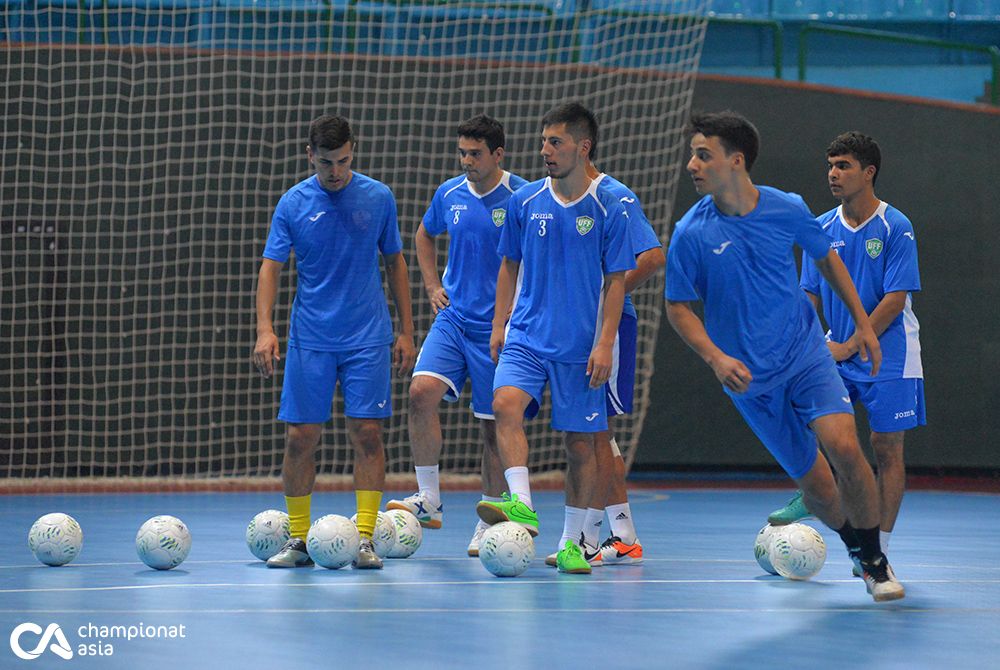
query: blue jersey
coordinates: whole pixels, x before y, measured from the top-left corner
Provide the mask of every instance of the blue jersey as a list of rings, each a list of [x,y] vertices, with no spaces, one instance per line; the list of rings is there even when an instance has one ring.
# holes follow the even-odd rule
[[[571,363],[587,362],[598,336],[603,314],[604,275],[636,268],[630,240],[627,214],[615,194],[608,185],[596,180],[592,182],[584,195],[567,205],[554,196],[550,178],[527,184],[512,195],[508,207],[507,220],[502,230],[498,251],[501,256],[520,263],[513,311],[508,326],[507,343],[523,345],[539,356],[550,360]]]
[[[512,193],[528,182],[504,170],[498,185],[486,195],[477,194],[465,176],[458,176],[445,182],[438,188],[422,221],[425,230],[434,237],[447,231],[449,236],[448,259],[442,282],[451,303],[445,310],[458,319],[463,326],[481,330],[490,330],[494,313],[497,277],[501,259],[497,252],[501,231],[505,221],[507,204]]]
[[[918,322],[912,310],[910,292],[921,290],[913,226],[906,216],[882,201],[872,216],[855,229],[845,224],[840,206],[821,216],[819,221],[831,239],[830,245],[840,256],[853,280],[866,312],[870,314],[888,292],[907,291],[904,309],[880,336],[882,362],[878,377],[870,377],[871,365],[856,355],[838,364],[841,375],[848,379],[867,382],[903,378],[922,378]],[[843,343],[855,333],[855,325],[846,306],[822,277],[813,263],[803,263],[800,286],[805,290],[821,297],[825,320],[830,327],[830,339]]]
[[[353,171],[351,181],[340,192],[330,192],[320,186],[315,175],[297,184],[284,194],[276,207],[263,256],[284,264],[293,248],[296,258],[297,284],[289,331],[289,345],[319,351],[343,351],[392,344],[393,334],[380,271],[379,254],[388,255],[399,253],[402,249],[394,197],[387,185]]]
[[[707,334],[724,353],[743,362],[754,377],[745,395],[757,395],[775,387],[816,361],[817,357],[829,356],[817,315],[805,293],[798,288],[798,276],[793,248],[797,244],[811,257],[818,259],[829,254],[829,240],[799,195],[759,185],[759,202],[747,216],[728,216],[720,213],[711,196],[706,196],[693,206],[676,225],[668,248],[666,298],[671,301],[703,301]]]
[[[607,183],[611,190],[622,204],[628,216],[633,255],[637,256],[650,249],[662,246],[651,224],[645,215],[637,196],[625,185],[608,175],[603,174],[596,179]],[[630,294],[626,294],[623,313],[637,318],[636,311],[632,302]]]

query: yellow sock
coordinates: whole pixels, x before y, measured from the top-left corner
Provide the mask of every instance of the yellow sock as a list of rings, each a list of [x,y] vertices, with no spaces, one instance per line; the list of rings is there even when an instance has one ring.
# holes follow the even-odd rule
[[[373,535],[377,520],[377,516],[381,501],[382,491],[356,490],[357,512],[357,525],[360,535],[370,539]]]
[[[286,504],[289,516],[290,524],[290,532],[292,537],[299,538],[305,541],[311,524],[311,494],[305,496],[295,497],[285,496]]]

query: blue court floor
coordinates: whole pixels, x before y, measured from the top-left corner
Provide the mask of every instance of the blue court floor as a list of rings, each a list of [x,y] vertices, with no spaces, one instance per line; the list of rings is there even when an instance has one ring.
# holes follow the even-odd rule
[[[269,570],[248,552],[243,537],[246,524],[259,510],[284,507],[280,494],[0,496],[0,668],[274,669],[349,668],[770,668],[1000,668],[1000,497],[988,494],[911,492],[906,497],[889,556],[908,593],[904,600],[877,605],[869,598],[832,530],[822,529],[830,553],[824,569],[810,582],[792,582],[760,572],[751,548],[767,513],[784,502],[790,492],[769,490],[641,490],[633,493],[633,511],[647,557],[642,566],[598,568],[589,576],[561,575],[542,561],[554,548],[562,527],[562,493],[537,492],[534,499],[543,524],[534,565],[518,579],[497,579],[464,553],[475,522],[475,493],[445,493],[444,528],[424,533],[423,547],[411,558],[388,561],[382,572],[328,571],[323,569]],[[194,543],[188,561],[168,573],[149,570],[134,555],[134,535],[142,521],[156,514],[172,514],[188,523]],[[57,510],[72,514],[86,535],[82,554],[70,565],[54,569],[35,562],[26,545],[27,530],[39,515]],[[16,658],[8,642],[13,629],[23,622],[59,625],[75,655],[67,661],[48,651],[32,661]],[[101,639],[101,627],[173,627],[174,638]],[[353,493],[314,495],[313,515],[354,513]],[[42,637],[29,632],[21,636],[22,647],[32,648]]]

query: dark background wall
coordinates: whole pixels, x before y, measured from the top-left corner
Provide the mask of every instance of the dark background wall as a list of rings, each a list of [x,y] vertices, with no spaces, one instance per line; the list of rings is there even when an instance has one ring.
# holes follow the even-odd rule
[[[711,111],[732,108],[753,120],[762,135],[762,150],[752,174],[755,181],[799,193],[817,215],[837,205],[826,188],[825,149],[831,139],[845,130],[860,130],[878,139],[884,158],[876,194],[908,215],[917,233],[923,290],[912,300],[921,328],[928,425],[908,434],[906,448],[909,467],[1000,469],[1000,407],[1000,279],[992,262],[1000,247],[1000,112],[992,110],[909,101],[792,84],[704,76],[696,84],[693,108]],[[681,342],[664,319],[657,341],[650,410],[645,423],[636,460],[636,467],[777,467],[724,395],[709,368]],[[698,199],[689,181],[681,180],[674,221]],[[862,436],[867,436],[867,420],[859,413]]]

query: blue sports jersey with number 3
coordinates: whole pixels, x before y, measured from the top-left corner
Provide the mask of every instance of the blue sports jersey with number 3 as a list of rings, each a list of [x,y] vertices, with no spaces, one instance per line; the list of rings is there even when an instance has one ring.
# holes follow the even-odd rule
[[[587,191],[575,201],[566,204],[554,195],[550,177],[527,185],[512,194],[498,248],[501,256],[520,263],[517,289],[506,341],[523,345],[541,357],[560,362],[586,362],[594,346],[603,314],[604,275],[636,268],[629,231],[627,214],[612,189],[601,180],[592,181]]]

